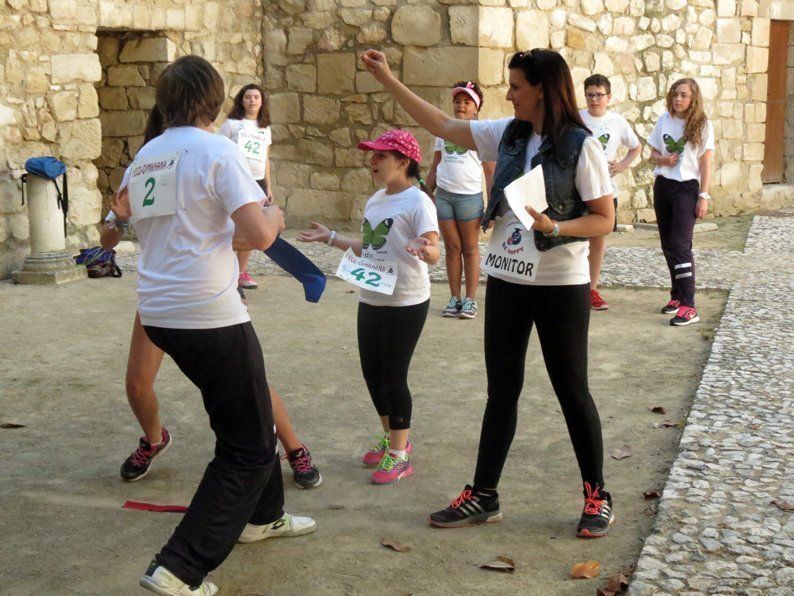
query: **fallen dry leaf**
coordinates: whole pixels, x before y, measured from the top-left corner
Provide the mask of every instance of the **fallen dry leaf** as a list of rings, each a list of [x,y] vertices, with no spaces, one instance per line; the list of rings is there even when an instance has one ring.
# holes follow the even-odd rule
[[[597,577],[600,572],[600,562],[590,560],[589,561],[574,564],[571,570],[571,577],[574,579],[591,579]]]
[[[13,419],[7,418],[0,418],[0,428],[7,429],[12,429],[25,427],[25,424]]]
[[[770,502],[770,504],[775,506],[784,511],[794,511],[794,505],[780,499],[775,499]]]
[[[629,445],[625,445],[619,449],[616,449],[611,452],[611,457],[617,460],[619,460],[630,457],[632,453]]]
[[[608,578],[608,580],[606,584],[597,590],[596,595],[599,596],[614,596],[623,592],[628,589],[629,583],[629,578],[624,571]]]
[[[653,413],[661,414],[663,415],[667,413],[666,409],[660,406],[656,406],[649,409]]]
[[[381,538],[381,544],[386,547],[390,548],[398,552],[407,552],[411,550],[411,547],[396,541],[390,538]]]
[[[646,499],[655,499],[660,497],[661,495],[659,490],[654,489],[652,490],[648,490],[643,493],[643,497]]]
[[[511,558],[504,556],[498,556],[495,560],[490,562],[479,564],[478,567],[484,569],[513,573],[515,570],[515,563]]]

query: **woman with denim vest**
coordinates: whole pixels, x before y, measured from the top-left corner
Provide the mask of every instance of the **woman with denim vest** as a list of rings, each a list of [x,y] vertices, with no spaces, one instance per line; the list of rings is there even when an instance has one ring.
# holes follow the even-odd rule
[[[453,119],[412,92],[393,75],[383,53],[370,49],[361,57],[367,69],[419,124],[436,136],[477,152],[483,160],[497,161],[493,186],[482,222],[485,230],[493,223],[492,237],[482,267],[488,273],[485,315],[485,352],[488,394],[474,479],[447,508],[430,515],[431,525],[453,527],[501,520],[496,488],[516,429],[518,399],[523,386],[526,351],[532,325],[536,326],[547,370],[564,415],[584,483],[584,508],[577,527],[578,537],[604,537],[613,518],[611,496],[604,490],[602,436],[599,416],[587,383],[587,349],[590,308],[587,238],[609,234],[614,220],[613,192],[607,163],[597,139],[591,138],[578,113],[570,70],[558,52],[538,49],[515,54],[509,62],[509,88],[506,99],[512,103],[516,117],[497,120],[463,120]],[[507,203],[503,189],[513,181],[536,166],[542,167],[548,209],[541,213],[528,209],[535,222],[529,232],[521,225]]]

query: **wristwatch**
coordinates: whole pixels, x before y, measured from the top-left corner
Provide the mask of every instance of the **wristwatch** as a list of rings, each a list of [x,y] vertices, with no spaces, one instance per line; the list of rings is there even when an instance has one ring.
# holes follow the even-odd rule
[[[711,195],[707,192],[700,192],[698,195],[699,198],[702,198],[706,200],[710,200],[711,199]]]
[[[555,237],[559,236],[560,231],[559,227],[559,223],[555,221],[553,221],[553,228],[551,232],[549,233],[543,233],[544,237]]]

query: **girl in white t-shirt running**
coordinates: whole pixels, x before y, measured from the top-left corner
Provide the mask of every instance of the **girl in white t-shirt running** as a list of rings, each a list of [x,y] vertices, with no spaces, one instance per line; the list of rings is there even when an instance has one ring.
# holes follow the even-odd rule
[[[588,385],[587,364],[588,328],[590,313],[587,238],[610,232],[614,218],[613,193],[606,159],[599,143],[589,135],[577,110],[571,72],[560,54],[551,50],[537,49],[514,54],[509,61],[509,85],[506,98],[511,102],[515,116],[498,120],[461,120],[452,118],[408,89],[392,74],[384,53],[368,49],[362,57],[365,67],[418,124],[437,136],[469,149],[476,149],[483,160],[496,161],[494,179],[482,224],[495,220],[483,267],[488,272],[484,333],[485,359],[488,393],[473,484],[466,487],[449,507],[431,514],[430,523],[444,528],[501,520],[497,487],[516,430],[518,403],[524,384],[526,351],[531,331],[536,328],[547,372],[560,405],[579,466],[583,486],[584,506],[576,531],[580,537],[606,536],[612,518],[612,496],[605,490],[603,474],[603,448],[600,419]],[[504,188],[525,173],[539,167],[543,176],[549,208],[542,213],[529,209],[534,222],[530,231],[523,226],[504,197]]]
[[[436,211],[428,195],[413,185],[411,179],[416,178],[422,184],[419,172],[421,153],[418,143],[411,133],[403,130],[389,130],[374,141],[358,143],[359,149],[372,151],[370,166],[374,182],[383,188],[375,192],[365,205],[361,239],[347,239],[317,222],[311,222],[312,229],[299,233],[298,239],[305,242],[323,242],[376,263],[382,263],[397,276],[391,295],[361,288],[357,325],[359,353],[364,378],[384,431],[376,446],[364,455],[363,464],[377,467],[371,477],[372,484],[391,484],[414,473],[409,457],[412,447],[408,439],[411,419],[412,401],[407,381],[409,365],[427,316],[431,291],[427,265],[436,263],[440,255]]]
[[[479,247],[480,220],[483,213],[483,176],[489,189],[492,180],[494,163],[481,161],[477,153],[440,138],[436,138],[434,159],[427,180],[428,187],[435,191],[434,200],[438,214],[440,231],[444,240],[446,268],[451,295],[449,302],[442,311],[442,316],[470,319],[477,315],[476,293],[479,281],[480,252]],[[451,92],[455,119],[474,120],[483,106],[483,94],[478,84],[471,81],[460,81],[454,85]],[[464,270],[466,282],[466,294],[461,300],[461,285]]]
[[[256,183],[238,149],[228,140],[213,133],[213,124],[226,97],[222,78],[209,62],[197,56],[185,56],[168,65],[158,79],[155,96],[166,130],[141,148],[124,179],[112,206],[119,222],[132,222],[141,246],[137,273],[138,315],[143,331],[152,343],[171,356],[180,369],[199,390],[214,437],[214,454],[180,524],[139,581],[140,586],[160,594],[217,594],[217,587],[204,578],[223,562],[237,542],[251,542],[278,536],[296,536],[315,531],[314,520],[283,513],[284,498],[272,411],[261,348],[248,313],[238,294],[237,261],[230,244],[236,226],[250,246],[262,251],[272,244],[284,227],[283,213],[276,207],[262,207],[266,195]]]
[[[240,149],[245,157],[254,178],[266,194],[268,203],[272,203],[273,197],[270,187],[270,172],[269,147],[272,143],[269,108],[263,89],[255,84],[247,84],[241,88],[234,98],[233,106],[228,115],[227,120],[220,126],[219,133],[231,139]],[[255,289],[259,286],[246,270],[250,260],[251,250],[237,250],[237,255],[240,269],[239,286],[245,289]]]
[[[650,160],[655,164],[654,205],[662,248],[670,274],[671,282],[670,301],[660,310],[664,314],[676,314],[670,321],[671,326],[686,326],[700,321],[695,305],[695,269],[692,248],[692,241],[695,222],[707,215],[711,172],[711,159],[715,148],[713,128],[703,109],[702,96],[697,82],[689,77],[674,82],[666,97],[667,112],[660,117],[647,142],[652,148]]]

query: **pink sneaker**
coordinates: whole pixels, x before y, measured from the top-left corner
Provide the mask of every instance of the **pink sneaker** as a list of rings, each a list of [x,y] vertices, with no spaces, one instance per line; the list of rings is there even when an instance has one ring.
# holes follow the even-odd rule
[[[404,478],[413,474],[413,467],[408,459],[403,460],[396,457],[393,457],[391,453],[386,453],[379,463],[377,468],[371,477],[371,483],[379,485],[390,484],[395,483]]]
[[[365,453],[362,459],[362,462],[365,467],[373,467],[377,466],[388,451],[390,446],[389,437],[388,435],[377,435],[378,442],[374,448]],[[410,454],[413,450],[412,445],[409,441],[406,448],[406,453]]]
[[[238,280],[238,286],[245,289],[257,289],[259,284],[245,271],[240,274]]]
[[[699,322],[700,319],[695,308],[684,306],[680,306],[675,317],[670,320],[670,326],[684,326]]]

